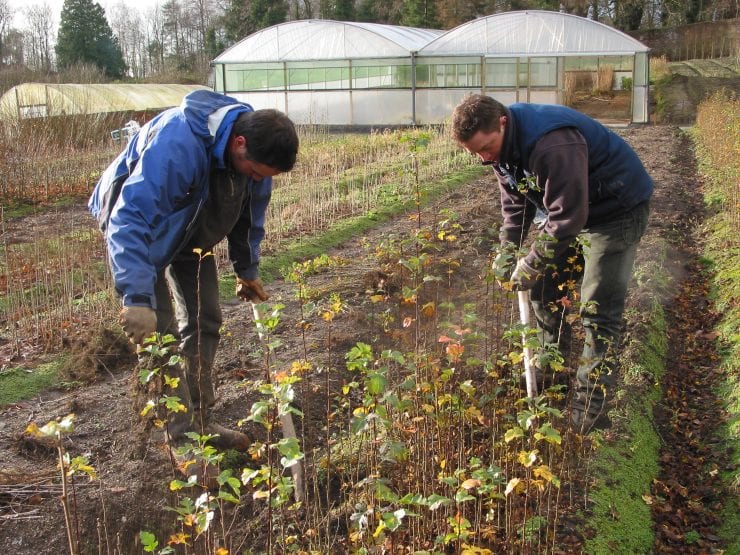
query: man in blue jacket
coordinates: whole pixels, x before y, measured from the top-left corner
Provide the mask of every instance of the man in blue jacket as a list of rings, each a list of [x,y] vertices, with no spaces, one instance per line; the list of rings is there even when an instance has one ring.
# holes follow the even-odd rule
[[[189,431],[218,435],[212,443],[221,448],[248,448],[248,436],[210,421],[209,409],[216,402],[211,374],[222,322],[215,257],[206,255],[226,236],[229,255],[237,280],[236,294],[243,299],[258,302],[269,298],[258,276],[260,243],[263,238],[265,213],[271,196],[272,177],[291,170],[295,164],[299,142],[292,120],[277,110],[257,110],[231,97],[200,89],[187,95],[180,106],[163,112],[144,125],[102,175],[89,201],[89,207],[105,234],[114,284],[122,300],[121,325],[133,343],[140,344],[156,331],[179,336],[182,359],[182,378],[176,391],[188,413],[170,415],[167,428],[170,445],[176,444]]]
[[[617,367],[615,354],[620,338],[625,300],[637,246],[646,228],[653,183],[636,154],[622,138],[594,120],[568,107],[553,105],[513,104],[508,108],[486,95],[469,95],[454,109],[452,124],[453,137],[467,150],[492,167],[498,179],[502,206],[503,223],[500,232],[501,248],[494,264],[494,272],[500,282],[511,281],[516,290],[531,290],[532,303],[543,348],[566,345],[569,334],[565,317],[567,285],[581,278],[580,310],[585,331],[585,343],[577,371],[571,418],[572,428],[583,433],[609,424],[605,414],[607,397],[614,394]],[[538,210],[546,215],[545,222],[526,255],[516,260],[515,251],[523,245],[532,222]]]

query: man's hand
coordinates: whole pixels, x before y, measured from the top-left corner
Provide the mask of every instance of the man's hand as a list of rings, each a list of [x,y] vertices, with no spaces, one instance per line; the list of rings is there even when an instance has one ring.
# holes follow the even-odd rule
[[[258,278],[254,280],[248,280],[240,278],[237,278],[236,285],[236,296],[246,301],[259,302],[265,301],[270,297],[264,290],[261,280]]]
[[[510,279],[513,285],[513,289],[519,291],[524,291],[531,290],[535,285],[540,277],[539,273],[528,266],[524,261],[524,259],[520,259],[517,263],[513,273],[512,274]]]
[[[120,313],[120,321],[124,331],[133,344],[142,344],[145,339],[153,334],[156,330],[157,319],[155,311],[151,307],[137,306],[125,306]]]

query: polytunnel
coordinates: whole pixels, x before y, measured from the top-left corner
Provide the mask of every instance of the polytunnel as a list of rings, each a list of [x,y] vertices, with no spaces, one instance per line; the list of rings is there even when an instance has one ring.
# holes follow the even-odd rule
[[[469,21],[447,32],[379,24],[318,20],[301,20],[275,25],[246,37],[214,60],[215,89],[251,103],[255,108],[278,108],[300,123],[336,125],[384,126],[443,123],[464,95],[474,92],[491,95],[507,105],[517,101],[574,105],[574,91],[600,89],[607,103],[609,95],[624,103],[623,121],[644,122],[648,120],[648,48],[620,31],[589,19],[563,13],[532,10],[496,14]]]
[[[215,89],[248,102],[256,108],[274,108],[282,110],[297,122],[333,125],[386,125],[414,123],[413,70],[413,53],[444,31],[381,24],[309,19],[279,24],[253,33],[214,59]]]
[[[136,112],[157,111],[179,105],[185,95],[194,90],[209,88],[199,85],[163,84],[75,84],[25,83],[11,88],[0,99],[0,120],[69,115],[84,115],[117,112]]]
[[[572,104],[574,90],[583,88],[613,95],[618,91],[628,98],[625,117],[629,122],[648,122],[648,47],[618,30],[601,23],[570,14],[533,10],[495,14],[464,23],[432,41],[418,51],[416,60],[417,96],[420,118],[426,119],[441,111],[449,111],[467,92],[481,92],[491,95],[506,105],[517,102]]]

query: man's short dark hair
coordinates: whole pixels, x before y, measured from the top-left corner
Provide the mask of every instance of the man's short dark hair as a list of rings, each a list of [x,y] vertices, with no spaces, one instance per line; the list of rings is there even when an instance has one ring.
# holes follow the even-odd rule
[[[232,133],[246,138],[248,155],[250,159],[256,162],[284,172],[290,171],[295,164],[299,145],[299,139],[293,122],[282,112],[272,109],[261,109],[251,112],[243,112],[237,119],[233,126]]]
[[[466,142],[480,130],[487,133],[500,130],[500,117],[507,114],[506,108],[498,101],[488,96],[480,94],[472,94],[466,96],[454,110],[452,116],[452,131],[454,139],[459,142]]]

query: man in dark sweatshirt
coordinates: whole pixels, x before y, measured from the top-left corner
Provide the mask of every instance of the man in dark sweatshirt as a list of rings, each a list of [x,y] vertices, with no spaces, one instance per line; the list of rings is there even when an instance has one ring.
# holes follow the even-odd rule
[[[498,179],[501,197],[503,222],[500,232],[501,248],[494,264],[494,271],[500,282],[511,281],[515,290],[531,290],[531,297],[542,346],[564,345],[569,334],[565,314],[566,280],[581,280],[580,311],[585,332],[585,343],[576,375],[576,385],[570,419],[574,430],[584,433],[609,424],[605,412],[607,399],[614,394],[617,367],[615,353],[620,339],[625,299],[638,244],[646,228],[653,183],[635,152],[623,139],[596,121],[570,108],[556,105],[514,104],[508,107],[485,95],[468,95],[454,110],[452,124],[453,137],[468,151],[480,157],[484,165],[491,165]],[[546,219],[527,254],[516,260],[515,250],[523,244],[537,211],[546,214]]]

